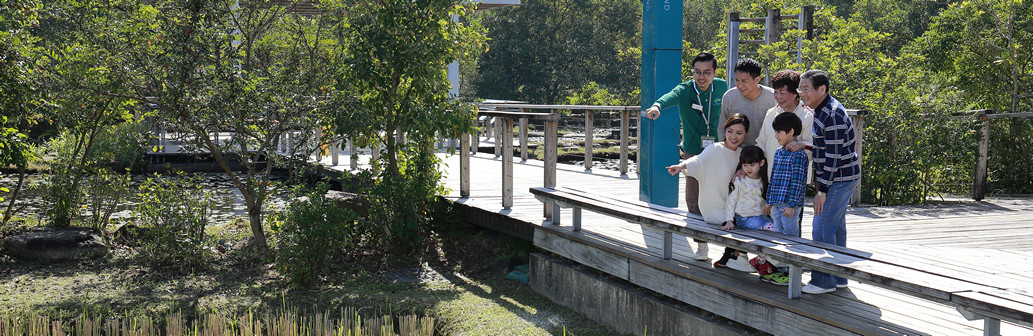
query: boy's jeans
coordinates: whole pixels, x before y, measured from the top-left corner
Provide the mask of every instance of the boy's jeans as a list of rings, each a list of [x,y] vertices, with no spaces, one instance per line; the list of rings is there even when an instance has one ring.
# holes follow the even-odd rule
[[[774,225],[775,231],[791,236],[798,237],[800,236],[800,218],[802,214],[802,207],[796,207],[793,217],[785,217],[783,214],[785,209],[788,208],[787,204],[772,205],[771,216]]]
[[[846,235],[845,216],[846,209],[855,187],[860,179],[856,179],[851,181],[835,182],[831,185],[827,193],[822,212],[813,218],[813,228],[812,237],[814,241],[823,242],[845,247],[847,239]],[[834,288],[838,284],[847,285],[847,279],[815,271],[812,271],[810,284],[823,288]]]

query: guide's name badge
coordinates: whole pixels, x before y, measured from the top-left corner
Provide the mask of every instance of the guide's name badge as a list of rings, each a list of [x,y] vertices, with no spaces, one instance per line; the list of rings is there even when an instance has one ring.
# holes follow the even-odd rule
[[[710,136],[702,136],[701,139],[701,148],[706,148],[714,144],[715,140],[715,138]]]
[[[698,104],[692,104],[691,108],[699,111],[702,112],[703,110],[703,106]]]

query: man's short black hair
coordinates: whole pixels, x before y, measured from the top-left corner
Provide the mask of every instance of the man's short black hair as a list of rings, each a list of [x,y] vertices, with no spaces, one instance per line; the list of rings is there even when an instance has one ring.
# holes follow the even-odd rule
[[[701,52],[693,58],[691,65],[694,66],[698,62],[705,62],[709,61],[713,63],[713,67],[715,70],[719,67],[715,56],[708,52]]]
[[[810,79],[814,90],[821,86],[826,86],[826,93],[830,93],[831,91],[828,74],[821,70],[813,69],[805,72],[801,75],[801,80],[806,79]]]
[[[782,131],[788,133],[792,129],[794,136],[799,136],[802,131],[802,121],[796,114],[790,111],[778,114],[772,122],[772,127],[774,131]]]
[[[743,58],[738,60],[735,67],[734,72],[738,72],[745,73],[749,75],[754,79],[760,76],[762,71],[761,64],[757,61],[751,58]]]

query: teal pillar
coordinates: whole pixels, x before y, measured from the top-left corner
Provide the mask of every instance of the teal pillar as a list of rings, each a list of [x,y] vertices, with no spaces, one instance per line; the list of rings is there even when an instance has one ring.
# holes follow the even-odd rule
[[[642,65],[641,104],[643,110],[649,108],[659,97],[668,92],[681,82],[682,26],[682,0],[643,0]],[[661,116],[655,120],[651,120],[640,114],[639,141],[639,162],[640,200],[670,207],[677,207],[679,196],[678,177],[667,173],[666,167],[678,163],[680,158],[678,149],[680,129],[679,111],[677,107],[661,110]]]

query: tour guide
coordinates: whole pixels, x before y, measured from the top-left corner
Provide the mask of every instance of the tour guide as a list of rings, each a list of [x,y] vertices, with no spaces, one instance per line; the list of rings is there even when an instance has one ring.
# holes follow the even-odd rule
[[[693,80],[681,83],[654,103],[646,112],[646,117],[653,120],[658,118],[662,109],[679,106],[682,129],[682,141],[681,146],[683,160],[700,154],[702,150],[715,142],[720,126],[724,121],[720,119],[722,97],[728,89],[727,81],[716,77],[717,60],[711,53],[703,52],[692,59],[692,70]],[[695,214],[701,214],[699,206],[699,181],[692,177],[686,177],[685,199],[688,212]],[[699,240],[694,240],[700,245],[692,257],[697,260],[708,260],[708,250],[706,242]]]
[[[680,106],[680,116],[682,127],[682,139],[681,148],[684,158],[698,154],[716,139],[720,125],[721,100],[728,88],[725,79],[715,78],[717,63],[716,59],[711,53],[703,52],[696,56],[692,61],[693,67],[692,72],[693,80],[683,82],[657,100],[646,112],[647,118],[654,119],[658,118],[661,110],[676,106]]]

